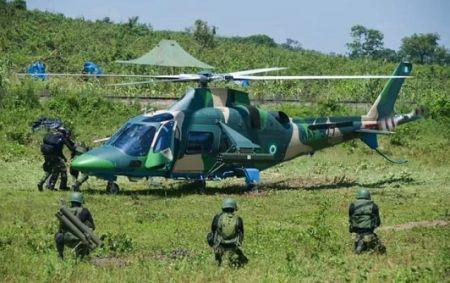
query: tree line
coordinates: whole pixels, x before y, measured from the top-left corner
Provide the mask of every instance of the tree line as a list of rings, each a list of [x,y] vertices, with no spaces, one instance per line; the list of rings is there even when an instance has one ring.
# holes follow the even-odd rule
[[[436,33],[416,34],[402,38],[402,43],[399,51],[397,51],[384,47],[384,34],[377,30],[367,28],[361,25],[356,25],[351,28],[351,34],[352,41],[346,44],[351,58],[360,58],[383,59],[391,61],[398,61],[405,57],[414,63],[429,64],[433,63],[438,64],[450,64],[450,51],[443,46],[439,45],[440,36]]]
[[[352,41],[346,44],[349,58],[360,58],[381,59],[393,62],[399,61],[403,59],[407,59],[415,63],[426,64],[432,64],[432,63],[444,65],[450,63],[450,51],[443,46],[439,45],[440,35],[436,33],[418,34],[415,33],[402,39],[402,43],[399,51],[384,47],[384,37],[383,32],[360,25],[356,25],[351,28],[351,37]],[[287,38],[285,43],[278,44],[269,36],[262,34],[259,34],[246,37],[231,37],[230,40],[242,43],[256,44],[265,45],[269,47],[279,47],[293,51],[302,51],[304,50],[300,42],[291,38]],[[187,30],[193,34],[193,38],[202,46],[206,48],[214,48],[216,31],[217,27],[213,26],[209,27],[207,22],[199,19],[195,22],[194,27]]]

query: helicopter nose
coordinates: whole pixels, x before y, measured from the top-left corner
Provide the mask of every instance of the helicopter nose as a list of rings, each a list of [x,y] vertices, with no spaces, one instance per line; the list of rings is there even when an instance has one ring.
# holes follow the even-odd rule
[[[71,168],[78,170],[82,172],[107,172],[112,171],[116,168],[114,160],[117,154],[114,149],[110,149],[105,147],[99,147],[101,148],[94,149],[83,154],[75,158],[71,163]]]

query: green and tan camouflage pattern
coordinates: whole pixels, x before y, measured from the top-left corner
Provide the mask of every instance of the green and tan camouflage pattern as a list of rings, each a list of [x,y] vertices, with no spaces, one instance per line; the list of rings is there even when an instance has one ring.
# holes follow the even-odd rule
[[[306,118],[288,118],[286,114],[270,112],[251,105],[248,93],[228,88],[205,88],[189,89],[183,97],[168,109],[145,114],[132,119],[128,123],[141,123],[146,118],[163,113],[170,113],[175,121],[173,146],[164,152],[155,154],[154,150],[157,133],[154,140],[148,141],[151,145],[148,155],[136,158],[127,156],[111,146],[95,149],[74,160],[72,164],[80,170],[107,179],[114,179],[118,174],[131,177],[162,176],[169,178],[225,178],[229,176],[238,176],[242,168],[255,168],[262,170],[283,162],[356,138],[360,138],[374,149],[377,145],[371,145],[370,141],[376,140],[376,135],[389,133],[398,125],[421,118],[416,112],[400,115],[394,115],[394,105],[404,79],[394,78],[389,80],[368,113],[362,116],[318,117]],[[186,154],[187,137],[190,131],[211,132],[214,138],[211,152],[200,154]],[[224,124],[260,148],[249,152],[238,152],[224,141],[229,140],[219,123]],[[412,69],[410,63],[401,63],[395,70],[393,75],[409,75]],[[223,153],[232,153],[236,155],[235,161],[226,163],[220,161]],[[125,166],[135,158],[143,165],[130,169]],[[96,152],[100,152],[103,159],[99,161]],[[160,127],[170,121],[162,121],[158,127]],[[240,160],[241,154],[246,158]]]

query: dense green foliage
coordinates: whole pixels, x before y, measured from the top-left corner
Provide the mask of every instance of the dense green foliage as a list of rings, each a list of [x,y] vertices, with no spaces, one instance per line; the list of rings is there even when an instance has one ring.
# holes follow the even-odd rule
[[[12,72],[23,72],[30,63],[36,60],[43,60],[46,64],[49,72],[81,72],[84,61],[91,60],[101,65],[107,73],[155,73],[194,72],[199,70],[183,69],[156,68],[137,66],[123,65],[113,62],[119,59],[126,60],[140,56],[152,48],[162,39],[173,39],[178,41],[182,47],[199,59],[216,67],[216,71],[222,72],[271,66],[282,66],[290,68],[278,74],[301,74],[305,75],[338,74],[388,74],[392,72],[396,64],[380,60],[352,59],[342,56],[332,56],[313,51],[302,50],[297,42],[291,41],[281,46],[276,45],[270,37],[259,35],[241,38],[215,38],[215,48],[203,48],[189,32],[154,31],[146,24],[140,24],[136,21],[120,24],[112,23],[108,20],[91,21],[67,18],[62,15],[45,12],[17,9],[11,4],[0,3],[1,16],[0,20],[0,36],[1,68],[8,71],[7,78],[13,85],[23,83],[11,77]],[[253,83],[249,90],[257,98],[293,98],[301,100],[331,100],[338,101],[347,100],[372,102],[376,97],[385,82],[377,80],[362,81],[317,81]],[[432,116],[450,115],[449,107],[450,71],[449,67],[434,65],[414,65],[413,78],[407,81],[399,105],[409,106],[413,104],[427,106]],[[88,88],[103,94],[120,95],[178,96],[183,93],[186,85],[160,84],[127,88],[116,88],[103,86],[114,81],[105,79],[99,81],[91,80]],[[54,78],[46,82],[35,82],[38,88],[45,88],[57,81],[60,88],[67,90],[87,88],[84,80],[58,79]]]

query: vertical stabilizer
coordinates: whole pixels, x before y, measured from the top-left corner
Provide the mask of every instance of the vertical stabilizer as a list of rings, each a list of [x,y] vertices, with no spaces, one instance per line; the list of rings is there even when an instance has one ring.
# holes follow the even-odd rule
[[[393,112],[394,105],[398,96],[400,90],[402,86],[405,79],[403,78],[391,78],[386,84],[369,111],[366,117],[372,120],[379,120],[391,116]],[[405,62],[401,62],[395,70],[392,76],[407,76],[411,74],[412,68],[412,64]]]

